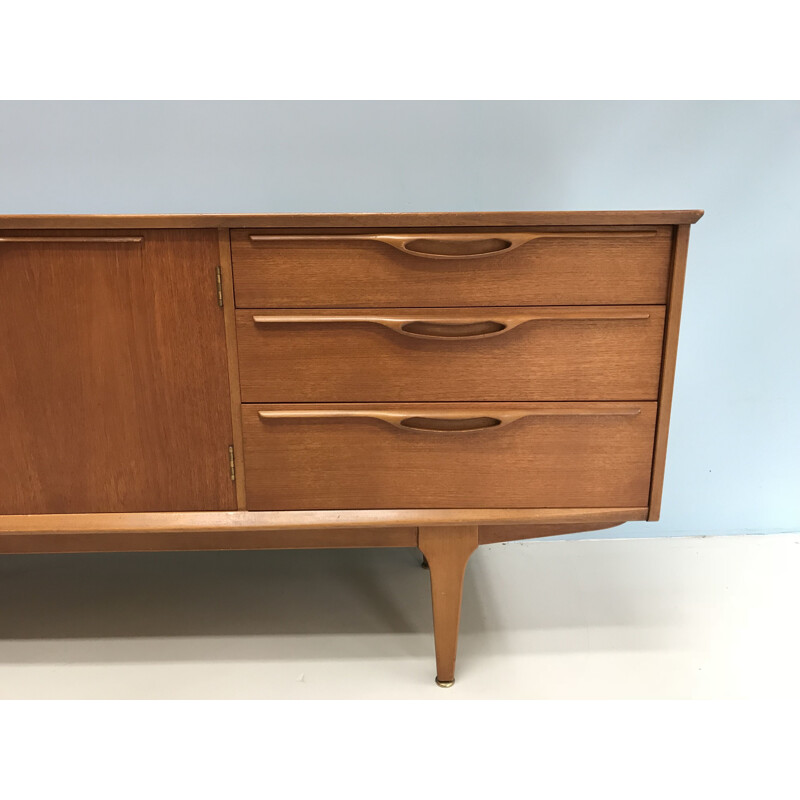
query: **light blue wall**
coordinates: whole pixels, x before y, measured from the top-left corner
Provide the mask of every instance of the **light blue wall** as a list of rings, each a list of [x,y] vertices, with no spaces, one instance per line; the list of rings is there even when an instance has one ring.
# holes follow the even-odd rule
[[[800,531],[800,102],[505,102],[91,103],[0,103],[0,213],[431,211],[704,208],[707,215],[693,228],[661,523],[656,525],[628,524],[618,535]]]

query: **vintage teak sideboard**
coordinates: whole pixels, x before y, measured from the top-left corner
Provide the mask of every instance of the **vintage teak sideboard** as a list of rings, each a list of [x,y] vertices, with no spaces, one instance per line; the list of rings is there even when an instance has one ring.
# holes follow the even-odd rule
[[[0,553],[15,553],[359,547],[419,547],[428,563],[432,588],[437,683],[453,683],[463,576],[469,556],[480,544],[604,528],[659,516],[689,229],[703,212],[683,211],[276,215],[10,216],[0,218]]]

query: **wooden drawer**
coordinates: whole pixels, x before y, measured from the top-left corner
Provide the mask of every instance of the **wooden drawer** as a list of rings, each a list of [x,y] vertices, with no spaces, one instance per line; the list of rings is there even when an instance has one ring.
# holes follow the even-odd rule
[[[249,510],[420,508],[646,507],[648,503],[656,402],[635,403],[573,403],[244,405],[243,414],[247,496]]]
[[[663,306],[563,307],[514,308],[361,310],[303,310],[294,314],[275,310],[237,311],[237,325],[241,387],[243,402],[383,402],[525,400],[648,400],[657,398],[665,312]]]
[[[269,231],[241,230],[231,232],[236,305],[243,308],[382,307],[500,306],[594,304],[665,304],[672,244],[672,230],[668,225],[634,229],[538,229],[527,232],[435,233],[277,234]]]

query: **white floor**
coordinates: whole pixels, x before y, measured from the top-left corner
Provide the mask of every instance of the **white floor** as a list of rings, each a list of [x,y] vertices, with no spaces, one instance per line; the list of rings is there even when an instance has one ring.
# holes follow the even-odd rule
[[[414,550],[299,551],[35,556],[0,556],[0,698],[411,698],[440,700],[478,698],[798,698],[800,666],[800,534],[695,538],[560,541],[544,540],[483,547],[473,557],[467,569],[456,685],[448,690],[435,686],[428,575]]]

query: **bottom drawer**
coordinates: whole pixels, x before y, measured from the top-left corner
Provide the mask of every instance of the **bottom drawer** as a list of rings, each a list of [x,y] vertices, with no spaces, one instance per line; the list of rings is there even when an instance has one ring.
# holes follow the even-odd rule
[[[250,510],[426,508],[647,507],[657,403],[653,402],[558,403],[319,404],[243,405],[247,505]]]

